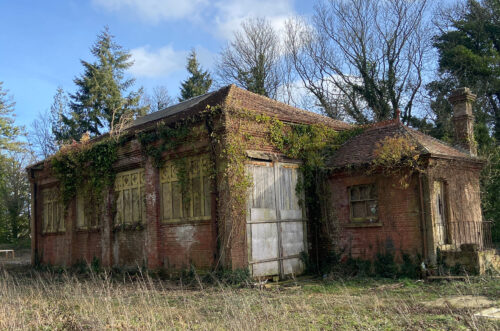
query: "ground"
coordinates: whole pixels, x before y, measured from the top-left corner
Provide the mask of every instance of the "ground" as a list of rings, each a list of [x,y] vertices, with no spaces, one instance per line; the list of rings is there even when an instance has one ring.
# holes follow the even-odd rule
[[[398,280],[358,278],[351,279],[307,277],[277,285],[256,286],[252,284],[246,285],[224,285],[209,277],[202,278],[196,275],[178,280],[164,280],[141,273],[131,276],[127,274],[88,273],[83,275],[59,270],[35,270],[28,266],[12,265],[2,259],[0,266],[0,314],[0,329],[41,329],[45,330],[88,329],[135,329],[139,330],[158,329],[272,329],[301,330],[305,329],[366,330],[420,330],[424,329],[441,330],[500,330],[500,320],[487,319],[474,315],[480,311],[500,306],[500,278],[490,277],[473,278],[458,282],[426,282],[408,279]]]

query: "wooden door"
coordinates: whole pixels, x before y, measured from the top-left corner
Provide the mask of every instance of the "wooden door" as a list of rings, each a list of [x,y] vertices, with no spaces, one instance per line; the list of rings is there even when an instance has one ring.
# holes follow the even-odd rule
[[[299,255],[305,250],[306,244],[305,218],[295,189],[298,179],[299,173],[297,164],[291,164],[272,162],[252,162],[247,165],[247,169],[253,180],[253,186],[248,198],[247,223],[248,254],[251,274],[255,277],[276,276],[283,276],[293,274],[300,274],[303,270],[303,264]]]

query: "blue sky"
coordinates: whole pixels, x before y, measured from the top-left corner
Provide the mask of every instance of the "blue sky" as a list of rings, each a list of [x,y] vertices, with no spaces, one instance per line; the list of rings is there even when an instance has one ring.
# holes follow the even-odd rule
[[[202,65],[208,69],[212,68],[216,54],[229,40],[233,32],[245,18],[256,16],[266,16],[274,26],[280,27],[287,18],[294,15],[310,15],[313,9],[313,1],[273,0],[221,0],[217,1],[199,0],[80,0],[52,1],[0,0],[0,78],[16,102],[16,124],[29,126],[38,113],[49,108],[57,87],[61,87],[70,92],[74,90],[73,78],[83,72],[79,59],[92,60],[89,49],[104,26],[108,25],[117,42],[132,53],[135,63],[129,73],[136,78],[136,88],[143,85],[147,91],[158,85],[166,85],[171,95],[177,96],[180,82],[188,76],[185,67],[187,54],[194,47],[197,51]]]

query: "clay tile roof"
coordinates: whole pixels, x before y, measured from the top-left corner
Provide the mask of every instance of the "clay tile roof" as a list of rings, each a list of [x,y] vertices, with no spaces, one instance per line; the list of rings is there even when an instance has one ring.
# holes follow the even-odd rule
[[[179,118],[185,115],[191,115],[203,110],[208,106],[214,106],[218,105],[241,110],[248,110],[274,117],[286,122],[307,124],[322,123],[337,130],[344,130],[350,128],[350,124],[308,111],[293,107],[284,103],[253,93],[235,86],[236,85],[230,85],[213,92],[184,101],[160,111],[143,116],[134,121],[131,128],[146,126],[162,119],[172,118],[173,119]]]
[[[258,94],[253,93],[235,86],[231,84],[226,106],[230,107],[234,107],[238,109],[245,109],[250,110],[270,116],[275,117],[283,121],[292,123],[309,124],[316,124],[321,123],[334,129],[339,130],[343,130],[351,128],[350,124],[315,113],[294,107]]]
[[[473,160],[478,160],[465,153],[439,140],[403,125],[398,120],[393,120],[382,123],[377,123],[365,129],[363,133],[352,138],[343,144],[327,162],[327,165],[332,168],[340,168],[353,165],[369,164],[375,158],[374,153],[377,147],[377,144],[387,137],[392,137],[402,135],[407,137],[415,143],[421,155],[428,155],[436,157],[457,158]]]
[[[168,123],[172,123],[183,118],[191,116],[203,111],[209,106],[221,106],[226,109],[250,110],[262,114],[277,118],[285,122],[307,124],[322,123],[336,130],[345,130],[351,128],[350,124],[340,121],[315,113],[290,106],[286,104],[248,91],[232,85],[228,85],[215,91],[199,96],[190,99],[156,112],[137,118],[127,129],[127,133],[132,133],[147,129],[154,126],[158,121],[164,121]],[[95,142],[109,135],[106,133],[100,136],[92,138],[91,142]],[[27,167],[27,169],[43,164],[43,160]]]

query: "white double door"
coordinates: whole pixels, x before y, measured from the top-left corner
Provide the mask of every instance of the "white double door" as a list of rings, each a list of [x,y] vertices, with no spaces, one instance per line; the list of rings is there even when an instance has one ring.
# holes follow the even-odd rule
[[[304,271],[304,267],[300,254],[305,251],[307,242],[305,213],[299,204],[299,198],[296,192],[296,187],[299,177],[299,166],[295,164],[274,162],[250,162],[246,167],[253,180],[253,186],[248,198],[247,223],[247,236],[250,271],[253,277],[296,275]]]

